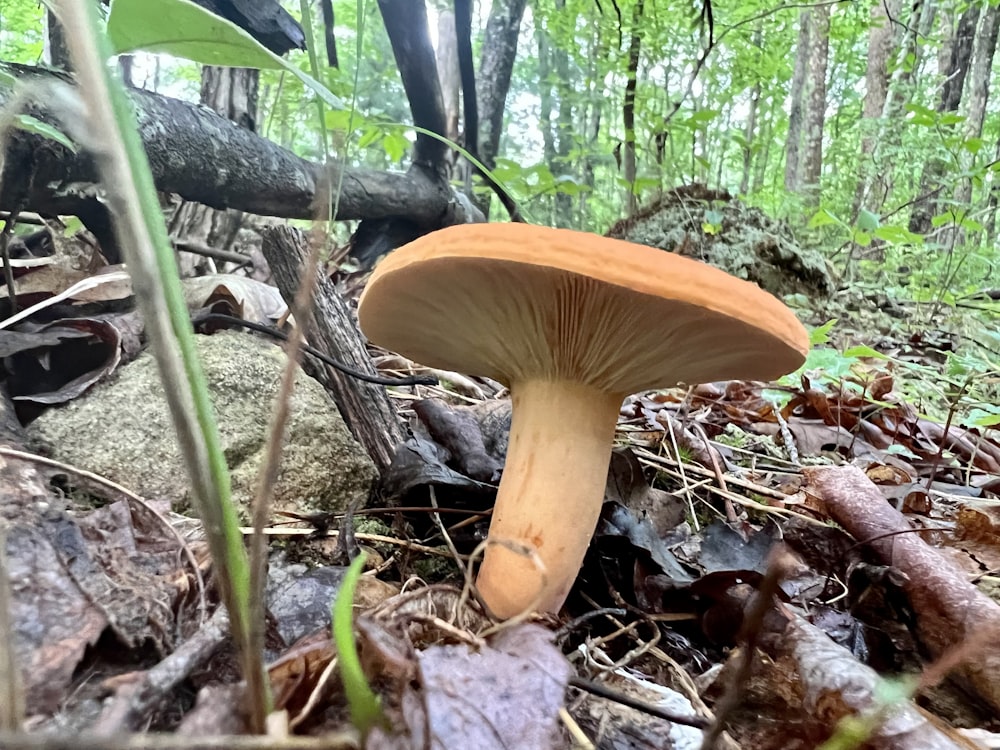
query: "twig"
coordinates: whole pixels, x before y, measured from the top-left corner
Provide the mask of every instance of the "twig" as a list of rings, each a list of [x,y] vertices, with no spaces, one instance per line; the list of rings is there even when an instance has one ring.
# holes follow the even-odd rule
[[[18,215],[20,209],[14,209],[6,219],[0,238],[0,258],[2,256],[4,277],[7,288],[11,315],[16,314],[18,310],[13,271],[10,261],[9,244]]]
[[[771,608],[780,590],[780,584],[790,571],[794,559],[782,546],[778,546],[770,553],[768,566],[759,588],[746,612],[742,628],[743,647],[734,657],[737,663],[720,699],[716,702],[716,718],[705,734],[701,750],[713,750],[724,731],[726,725],[737,709],[751,675],[753,660],[763,628],[765,616]]]
[[[569,685],[594,695],[634,709],[646,714],[674,723],[702,729],[709,727],[711,723],[702,717],[681,715],[635,699],[625,694],[593,681],[577,676],[570,676]]]
[[[207,662],[228,639],[229,617],[226,608],[220,606],[211,617],[194,635],[183,642],[179,647],[153,667],[137,674],[134,679],[119,688],[114,697],[105,707],[93,729],[97,734],[111,734],[138,730],[171,696],[172,690],[193,672]]]
[[[0,699],[0,731],[17,731],[22,728],[25,707],[23,690],[14,645],[14,636],[12,627],[11,608],[12,601],[9,577],[6,561],[6,537],[5,528],[0,524]]]

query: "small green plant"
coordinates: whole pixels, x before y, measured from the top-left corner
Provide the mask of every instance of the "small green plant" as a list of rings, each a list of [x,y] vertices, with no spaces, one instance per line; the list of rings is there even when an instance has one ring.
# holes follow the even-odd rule
[[[332,607],[333,638],[338,654],[338,664],[352,722],[364,737],[375,726],[387,726],[388,722],[382,710],[380,699],[371,688],[364,673],[354,640],[353,621],[353,606],[355,589],[364,567],[364,555],[360,554],[352,563],[346,572],[340,589]]]

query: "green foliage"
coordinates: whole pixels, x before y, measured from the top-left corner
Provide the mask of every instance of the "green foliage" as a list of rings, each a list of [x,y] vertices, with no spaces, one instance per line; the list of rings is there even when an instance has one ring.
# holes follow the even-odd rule
[[[36,0],[4,0],[0,5],[0,61],[27,64],[36,64],[41,60],[44,44],[44,6]]]

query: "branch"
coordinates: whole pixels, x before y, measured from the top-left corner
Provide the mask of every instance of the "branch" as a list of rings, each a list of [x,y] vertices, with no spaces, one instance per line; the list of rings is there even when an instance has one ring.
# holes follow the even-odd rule
[[[140,132],[158,190],[219,209],[232,208],[255,214],[285,218],[312,219],[317,215],[315,200],[328,186],[336,186],[343,171],[338,220],[402,217],[427,230],[478,219],[456,196],[443,177],[439,178],[432,170],[415,168],[406,173],[353,169],[334,162],[327,168],[306,160],[200,106],[145,91],[131,89],[130,96],[137,113]],[[21,207],[44,214],[75,214],[80,207],[92,204],[98,189],[98,176],[91,157],[82,151],[76,155],[52,141],[16,128],[9,133],[4,147],[0,187],[0,208]],[[75,89],[66,78],[42,69],[0,63],[0,69],[14,74],[32,94],[26,112],[85,143],[98,141],[93,135],[73,130],[82,104]],[[0,80],[0,110],[16,96],[10,87]]]

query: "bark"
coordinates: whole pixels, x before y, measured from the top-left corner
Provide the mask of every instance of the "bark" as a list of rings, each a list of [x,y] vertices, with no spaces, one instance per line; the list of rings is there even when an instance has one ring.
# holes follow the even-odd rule
[[[996,709],[1000,711],[1000,682],[995,678],[1000,665],[1000,606],[970,583],[967,574],[916,534],[904,516],[889,504],[877,486],[856,466],[804,469],[808,494],[819,499],[831,518],[879,558],[881,562],[902,571],[902,587],[908,598],[914,615],[916,635],[933,658],[955,652],[957,644],[964,644],[962,661],[949,673]]]
[[[445,118],[445,134],[449,139],[457,140],[458,136],[460,93],[460,86],[457,41],[455,27],[455,15],[450,11],[440,11],[438,18],[438,42],[436,50],[436,65],[441,87]]]
[[[558,176],[566,175],[573,170],[570,155],[574,145],[573,110],[573,98],[575,94],[575,84],[570,73],[570,59],[568,51],[560,46],[555,46],[552,51],[559,100],[556,130],[557,136],[557,150],[554,173]],[[569,227],[573,225],[573,197],[559,191],[555,197],[556,227]],[[565,12],[565,0],[554,0],[557,12]]]
[[[527,0],[493,0],[487,23],[477,86],[480,119],[482,126],[480,142],[480,157],[485,165],[492,169],[495,165],[503,123],[506,100],[509,91],[513,68],[516,57],[521,23]]]
[[[62,70],[71,70],[71,61],[64,30],[62,25],[51,10],[47,10],[45,14],[46,29],[45,42],[45,59],[50,67]]]
[[[966,140],[977,139],[982,136],[989,93],[990,78],[1000,27],[1000,8],[990,3],[982,15],[970,70],[964,136]],[[955,202],[959,207],[969,205],[972,197],[972,180],[963,176],[956,189],[955,194]],[[966,173],[973,168],[974,154],[963,149],[961,153],[962,165],[962,174]]]
[[[829,49],[830,5],[819,4],[809,11],[810,21],[810,32],[807,79],[808,95],[803,130],[802,188],[808,205],[818,206],[820,197],[823,156],[823,136],[826,106],[826,83]]]
[[[896,35],[891,19],[898,18],[902,0],[881,0],[872,6],[868,40],[868,49],[865,80],[866,90],[862,108],[861,174],[856,188],[851,217],[856,218],[861,208],[881,208],[870,200],[872,196],[873,182],[879,170],[872,158],[875,151],[876,135],[880,129],[879,122],[885,108],[889,87],[889,72],[888,63],[895,45]]]
[[[318,378],[330,393],[352,434],[366,450],[383,476],[397,447],[406,437],[404,428],[384,386],[364,382],[333,369],[322,363],[317,363]],[[330,357],[350,367],[372,375],[376,373],[352,312],[331,281],[324,277],[317,282],[311,310],[306,320],[298,320],[298,325],[304,326],[309,343]],[[309,250],[301,233],[289,226],[273,226],[264,229],[262,250],[274,275],[274,280],[287,303],[291,306],[300,285],[300,278]]]
[[[444,135],[446,131],[444,106],[433,49],[429,36],[425,0],[378,0],[378,4],[408,100],[414,124],[439,135]],[[425,134],[417,133],[413,163],[438,172],[445,168],[445,156],[448,146]]]
[[[804,127],[804,116],[806,109],[806,85],[810,45],[810,20],[808,11],[802,11],[799,16],[799,29],[797,39],[792,81],[789,96],[789,116],[786,146],[785,181],[785,190],[796,195],[801,191],[802,179],[800,157],[802,147]]]
[[[941,114],[956,112],[959,108],[972,54],[981,6],[974,3],[963,12],[949,48],[950,52],[946,66],[940,71],[944,79],[937,110]],[[926,235],[932,229],[932,219],[939,211],[942,181],[946,168],[946,162],[938,157],[927,160],[922,173],[918,195],[923,196],[913,204],[909,224],[909,231]]]
[[[644,0],[638,0],[633,8],[632,25],[628,56],[627,79],[623,104],[623,121],[624,131],[623,164],[624,177],[627,184],[626,203],[626,215],[630,216],[636,213],[638,206],[638,200],[635,189],[637,173],[635,118],[635,103],[639,61],[641,56],[641,42],[640,29],[644,7]]]
[[[741,194],[745,195],[749,189],[750,181],[752,158],[754,151],[754,143],[757,125],[757,117],[762,88],[760,82],[757,82],[751,91],[750,99],[744,134],[744,143],[742,151],[742,175],[739,189]]]
[[[202,68],[201,104],[245,129],[255,133],[258,114],[258,95],[259,71],[254,69],[206,66]],[[173,238],[219,250],[228,250],[234,242],[243,222],[243,212],[232,209],[221,211],[193,202],[184,202],[169,221],[169,231]],[[186,253],[180,256],[183,272],[190,275],[207,266],[206,270],[214,270],[211,259]]]
[[[884,108],[872,158],[872,164],[876,165],[869,190],[872,202],[877,201],[877,205],[884,205],[892,193],[897,153],[901,143],[902,128],[898,127],[898,123],[903,114],[905,105],[910,99],[914,85],[915,72],[919,69],[924,50],[919,40],[928,33],[925,28],[933,14],[933,7],[924,0],[918,0],[913,4],[911,14],[906,24],[902,41],[897,50],[893,74]]]
[[[588,42],[588,64],[586,84],[587,100],[582,119],[583,123],[582,136],[585,141],[585,148],[581,150],[578,166],[582,184],[590,189],[581,190],[578,200],[578,215],[584,220],[588,215],[588,202],[594,197],[595,177],[595,164],[597,160],[603,102],[603,82],[598,71],[598,62],[606,59],[607,45],[603,42],[599,24],[594,23],[593,32]]]
[[[540,23],[535,22],[536,36],[538,72],[538,89],[540,106],[538,127],[541,132],[543,148],[543,163],[547,165],[555,165],[555,139],[552,124],[552,117],[554,109],[554,103],[551,62],[551,46],[546,32]],[[551,210],[554,202],[549,202],[546,197],[542,197],[548,209],[547,223],[554,224],[554,214]]]
[[[458,200],[446,181],[418,165],[403,173],[348,169],[333,161],[328,167],[309,162],[197,105],[134,89],[130,95],[157,189],[220,209],[232,207],[250,213],[284,218],[313,219],[317,213],[316,200],[343,178],[339,204],[338,220],[402,217],[427,230],[481,218],[464,200]],[[0,182],[0,210],[16,206],[42,214],[75,214],[93,204],[98,175],[92,160],[83,150],[74,155],[46,139],[15,129],[7,139]],[[72,134],[79,118],[66,105],[67,87],[58,97],[51,92],[61,78],[48,71],[20,66],[0,65],[18,77],[35,98],[25,111]],[[10,101],[12,91],[0,80],[0,108]]]

